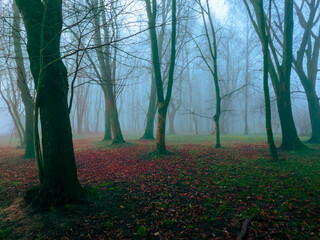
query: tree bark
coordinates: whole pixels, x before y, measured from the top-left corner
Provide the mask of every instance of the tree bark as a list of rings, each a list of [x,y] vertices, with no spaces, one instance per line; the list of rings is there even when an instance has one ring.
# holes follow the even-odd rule
[[[156,0],[152,0],[152,8],[150,0],[145,0],[146,4],[146,9],[148,17],[149,23],[149,30],[151,42],[152,58],[153,67],[156,85],[157,92],[158,106],[158,122],[156,144],[156,154],[166,154],[165,135],[166,116],[167,112],[168,106],[170,102],[172,91],[174,70],[175,66],[176,48],[176,0],[172,0],[172,22],[171,43],[171,47],[170,64],[168,80],[166,96],[164,96],[164,91],[163,80],[161,74],[161,69],[160,62],[158,41],[157,39],[156,24],[157,4]]]
[[[67,71],[61,59],[60,52],[60,43],[62,24],[62,0],[49,0],[45,1],[35,0],[17,0],[17,5],[25,23],[28,41],[27,46],[32,74],[37,87],[36,110],[35,120],[37,119],[38,107],[40,110],[40,115],[42,134],[43,159],[37,159],[39,167],[41,186],[33,203],[44,205],[57,204],[73,200],[83,193],[80,184],[77,178],[77,173],[74,154],[67,96],[68,86],[67,75]],[[36,158],[40,155],[36,154]]]
[[[316,16],[319,5],[319,1],[312,1],[307,5],[309,9],[308,16],[308,20],[304,16],[304,11],[294,2],[296,12],[301,26],[304,30],[303,37],[302,35],[300,46],[297,52],[297,56],[293,63],[295,67],[295,70],[299,77],[306,94],[308,105],[311,124],[312,135],[308,142],[313,143],[320,143],[320,110],[319,99],[316,92],[316,82],[318,71],[318,66],[320,43],[320,29],[318,29],[318,33],[316,34],[313,33],[313,27],[319,22],[319,18]]]
[[[262,41],[263,59],[263,85],[265,101],[265,113],[266,129],[269,149],[272,157],[275,161],[278,161],[278,155],[273,136],[271,118],[271,112],[270,99],[268,81],[268,51],[269,53],[268,46],[268,37],[266,31],[265,20],[263,6],[263,1],[259,0],[259,3],[258,3],[260,11],[259,18],[260,16],[260,23],[262,27],[262,35],[263,43]],[[271,0],[269,3],[270,12],[271,14]],[[269,34],[269,29],[268,32]]]
[[[104,141],[112,140],[111,123],[111,116],[110,107],[108,103],[107,97],[105,92],[103,91],[104,92],[105,106],[105,128],[103,140]]]
[[[156,85],[154,75],[152,74],[151,93],[150,97],[148,110],[147,115],[147,121],[145,131],[141,139],[154,139],[154,133],[153,135],[154,129],[154,120],[157,108],[156,105]]]
[[[166,121],[166,113],[167,111],[163,103],[158,103],[158,118],[157,129],[156,148],[156,154],[160,155],[163,154],[167,153],[165,141],[165,137]]]
[[[297,132],[293,118],[291,104],[290,81],[292,65],[292,53],[293,31],[293,27],[294,23],[293,18],[293,0],[285,0],[285,10],[284,33],[284,40],[283,44],[284,48],[283,55],[283,59],[279,78],[280,82],[280,87],[279,96],[277,100],[281,126],[283,135],[282,142],[280,148],[284,150],[292,150],[302,148],[304,147],[299,138]]]
[[[124,143],[124,141],[120,126],[116,104],[113,86],[112,77],[112,72],[110,64],[110,60],[111,56],[110,51],[110,46],[106,46],[105,52],[102,47],[96,49],[96,53],[98,58],[101,79],[100,80],[100,85],[103,90],[105,98],[105,107],[109,110],[110,114],[109,115],[111,119],[111,124],[113,136],[113,143]],[[100,20],[101,14],[105,14],[102,12],[105,11],[104,6],[100,6],[104,9],[99,9],[99,4],[97,0],[93,0],[93,8],[92,10],[94,14],[95,37],[94,39],[96,46],[102,46],[102,40],[101,27]],[[109,39],[108,27],[104,24],[103,24],[105,44]],[[108,111],[106,111],[106,131],[108,126],[107,127],[108,122],[107,115]],[[105,132],[105,137],[109,137],[109,132]]]
[[[293,28],[293,0],[285,0],[284,33],[284,40],[282,46],[283,47],[282,62],[280,65],[276,51],[272,42],[272,38],[268,36],[269,46],[268,63],[269,73],[272,80],[274,90],[276,97],[282,133],[282,143],[280,147],[283,150],[290,150],[304,148],[305,147],[300,140],[297,133],[293,118],[291,106],[290,85],[290,79],[292,63],[292,50]],[[261,24],[258,19],[260,14],[256,1],[250,0],[254,8],[258,23],[254,21],[249,8],[245,0],[244,0],[251,20],[260,39],[263,42],[261,34],[263,30]],[[270,50],[271,50],[272,56],[271,58]]]
[[[32,98],[27,84],[27,80],[22,51],[20,39],[20,18],[19,11],[14,0],[13,2],[13,11],[14,15],[13,20],[12,32],[14,43],[15,56],[15,60],[17,67],[17,71],[18,77],[17,84],[21,94],[22,101],[24,105],[25,109],[25,132],[24,136],[25,148],[25,158],[35,158],[34,150],[33,129],[33,123],[34,103]]]

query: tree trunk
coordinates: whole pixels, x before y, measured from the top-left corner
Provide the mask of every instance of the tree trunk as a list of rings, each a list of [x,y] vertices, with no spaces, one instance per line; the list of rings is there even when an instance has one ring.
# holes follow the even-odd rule
[[[154,120],[157,108],[156,105],[156,85],[154,75],[152,74],[151,93],[150,97],[148,110],[147,115],[147,121],[145,130],[144,135],[140,138],[143,139],[154,139],[154,133],[153,135],[154,129]]]
[[[214,115],[215,132],[215,147],[217,148],[221,148],[220,138],[220,134],[219,119],[220,114],[216,113],[215,117]]]
[[[25,132],[24,136],[25,148],[25,158],[34,158],[35,156],[34,152],[33,129],[33,120],[34,104],[27,83],[26,75],[23,57],[20,39],[20,18],[19,11],[14,0],[13,2],[13,8],[14,16],[12,30],[13,39],[14,41],[15,59],[17,66],[17,71],[18,77],[17,84],[21,94],[22,101],[24,105],[25,109]]]
[[[246,58],[245,75],[245,85],[246,83],[245,92],[245,100],[244,119],[244,125],[245,123],[244,131],[244,135],[248,135],[249,134],[248,119],[248,94],[249,76],[249,53],[250,55],[249,46],[249,27],[247,22],[246,42]]]
[[[68,86],[67,75],[67,71],[61,59],[60,52],[60,41],[62,25],[62,0],[50,0],[46,1],[34,0],[27,1],[21,0],[16,0],[17,4],[24,21],[28,38],[27,47],[30,61],[30,65],[37,89],[36,108],[40,108],[40,114],[42,134],[43,159],[36,159],[42,168],[38,170],[44,174],[40,177],[41,183],[41,187],[33,203],[48,206],[69,201],[79,196],[82,192],[80,184],[77,178],[77,173],[74,154],[67,96]],[[34,118],[37,119],[37,113]]]
[[[113,137],[113,142],[111,143],[116,144],[121,143],[125,143],[125,141],[124,141],[120,126],[120,122],[119,121],[117,109],[115,104],[113,104],[110,114],[111,114],[111,121]]]
[[[307,141],[310,143],[320,143],[320,110],[319,99],[315,91],[315,89],[311,90],[313,91],[306,91],[307,98],[308,102],[309,113],[311,122],[312,134],[311,138]]]
[[[280,148],[284,150],[292,150],[302,148],[304,147],[299,138],[297,132],[293,118],[291,105],[290,82],[291,73],[292,65],[292,52],[293,30],[293,0],[285,0],[285,11],[284,34],[284,40],[283,47],[284,45],[283,62],[281,68],[280,81],[280,85],[279,96],[277,100],[279,114],[283,136],[282,141]]]
[[[196,135],[200,134],[199,133],[197,121],[194,113],[192,113],[194,123],[195,127]]]
[[[107,97],[105,91],[102,92],[104,92],[105,104],[105,131],[104,135],[103,140],[104,141],[112,140],[111,125],[111,116],[110,107],[108,103]]]
[[[285,101],[283,97],[281,100],[277,101],[279,117],[282,131],[282,142],[280,148],[280,149],[285,150],[296,150],[304,147],[299,138],[297,132],[294,122],[292,114],[291,105],[292,104],[287,101]],[[285,90],[284,89],[282,94],[286,94],[283,92],[287,90]]]
[[[158,120],[157,129],[156,148],[156,154],[160,155],[165,154],[167,153],[165,141],[165,137],[166,121],[166,112],[167,112],[163,103],[158,103]]]
[[[28,158],[35,158],[34,145],[34,138],[33,119],[34,110],[34,106],[33,104],[31,105],[25,106],[26,119],[25,138],[25,144],[26,142],[25,151],[25,157]]]
[[[268,38],[266,33],[265,20],[263,6],[263,1],[261,0],[259,1],[260,17],[260,23],[262,27],[262,35],[263,43],[262,41],[263,59],[263,85],[265,101],[265,110],[266,128],[268,143],[268,144],[272,158],[276,161],[278,161],[278,155],[273,136],[271,118],[271,114],[270,99],[268,81],[268,51],[269,53],[268,46]],[[271,13],[271,0],[270,2],[270,6],[269,7]]]

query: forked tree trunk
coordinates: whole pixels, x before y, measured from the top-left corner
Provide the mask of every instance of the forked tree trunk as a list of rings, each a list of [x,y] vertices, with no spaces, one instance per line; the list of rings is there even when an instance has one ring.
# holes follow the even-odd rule
[[[152,6],[150,0],[145,0],[146,4],[146,9],[149,21],[149,30],[151,42],[152,58],[153,67],[156,85],[158,102],[158,124],[157,131],[156,148],[155,152],[159,155],[160,154],[166,154],[165,135],[165,129],[167,109],[170,102],[172,91],[174,71],[175,66],[176,50],[176,0],[172,0],[172,21],[171,44],[171,48],[170,65],[166,96],[164,96],[164,91],[163,80],[161,74],[161,70],[157,37],[156,29],[156,20],[157,4],[156,0],[152,0]]]
[[[284,44],[283,61],[281,69],[281,73],[279,77],[280,81],[280,85],[279,96],[277,100],[278,105],[278,109],[282,131],[283,136],[282,141],[280,148],[284,150],[292,150],[306,147],[300,142],[297,132],[293,118],[291,105],[290,82],[291,73],[292,65],[292,52],[293,30],[293,0],[285,0],[285,11],[284,34]]]
[[[72,200],[82,194],[82,190],[78,180],[73,147],[72,136],[69,114],[67,94],[68,88],[67,71],[61,59],[60,52],[60,41],[62,25],[62,0],[50,0],[46,1],[34,0],[27,1],[21,0],[16,1],[25,24],[28,39],[27,46],[32,74],[34,78],[37,91],[36,108],[40,108],[40,114],[42,134],[42,138],[43,158],[38,159],[38,153],[36,156],[43,175],[40,175],[41,185],[40,189],[34,201],[42,205],[56,204]]]

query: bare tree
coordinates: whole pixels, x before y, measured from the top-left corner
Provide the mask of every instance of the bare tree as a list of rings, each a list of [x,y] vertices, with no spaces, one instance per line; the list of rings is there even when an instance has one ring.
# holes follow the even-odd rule
[[[172,91],[174,71],[175,66],[176,50],[176,0],[172,0],[172,20],[171,43],[171,52],[169,73],[167,85],[167,90],[165,98],[164,95],[164,87],[163,83],[164,79],[162,79],[161,68],[159,54],[159,47],[157,37],[156,27],[157,5],[157,0],[152,0],[152,6],[150,0],[145,0],[146,4],[146,9],[148,17],[149,23],[149,29],[151,42],[152,58],[153,68],[154,72],[157,91],[158,109],[158,120],[156,150],[156,154],[163,154],[167,152],[165,142],[165,133],[166,117],[168,106],[170,102]]]
[[[293,26],[293,4],[292,0],[286,0],[284,4],[285,9],[284,18],[284,26],[283,41],[281,45],[282,51],[281,55],[274,45],[272,37],[268,35],[268,67],[270,76],[273,84],[274,90],[277,100],[278,111],[282,130],[282,143],[280,148],[284,150],[289,150],[303,148],[305,147],[300,140],[298,136],[293,118],[292,111],[291,102],[290,81],[292,65],[292,58]],[[246,0],[244,0],[250,19],[262,43],[262,32],[266,30],[262,28],[260,20],[255,21]],[[257,18],[260,19],[260,9],[257,0],[250,0]],[[282,62],[280,64],[280,58],[282,58]]]

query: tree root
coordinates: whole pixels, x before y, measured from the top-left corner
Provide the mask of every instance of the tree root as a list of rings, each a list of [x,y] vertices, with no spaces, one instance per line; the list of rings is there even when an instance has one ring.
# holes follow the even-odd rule
[[[248,226],[253,219],[253,217],[251,217],[247,219],[243,222],[242,228],[240,233],[236,239],[237,240],[242,240],[247,239],[248,233]]]
[[[249,218],[248,218],[243,222],[241,231],[239,235],[237,236],[236,240],[243,240],[247,239],[248,235],[248,227],[250,223],[250,222],[254,221],[263,222],[270,220],[268,221],[276,221],[285,222],[289,222],[289,220],[287,219],[278,218],[274,218],[264,219],[258,216],[253,216]]]

